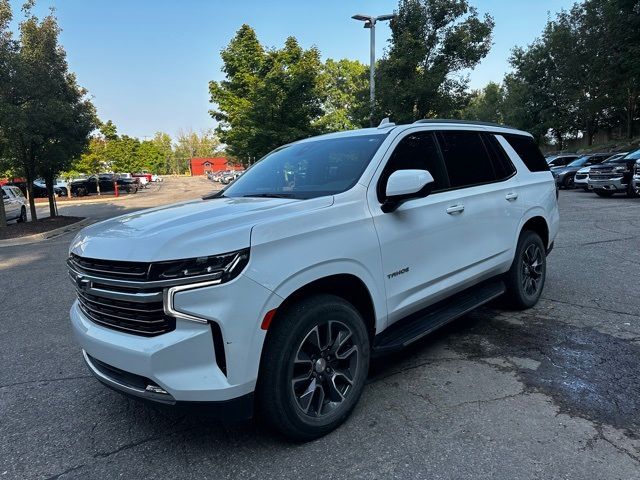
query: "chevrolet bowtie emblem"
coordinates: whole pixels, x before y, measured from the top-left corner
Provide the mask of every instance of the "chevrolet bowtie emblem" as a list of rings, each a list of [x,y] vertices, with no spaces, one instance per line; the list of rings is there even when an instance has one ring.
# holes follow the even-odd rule
[[[87,288],[89,285],[90,281],[83,276],[84,275],[77,275],[75,279],[76,285],[78,288],[83,290]]]

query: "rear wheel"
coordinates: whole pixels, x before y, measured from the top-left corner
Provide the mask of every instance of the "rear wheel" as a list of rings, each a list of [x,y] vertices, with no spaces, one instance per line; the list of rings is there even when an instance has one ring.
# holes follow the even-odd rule
[[[606,190],[594,190],[595,192],[598,196],[608,198],[613,196],[614,194],[614,192]]]
[[[513,308],[520,309],[526,309],[536,305],[541,295],[546,277],[546,250],[541,238],[536,232],[528,230],[521,233],[512,265],[505,277],[505,283],[507,288],[506,299]]]
[[[305,299],[289,308],[271,326],[266,340],[257,389],[257,408],[263,419],[272,427],[290,439],[298,441],[308,441],[327,434],[345,421],[355,406],[362,392],[369,367],[369,336],[361,316],[355,307],[340,297],[322,294]]]
[[[567,174],[563,180],[562,185],[564,188],[569,189],[574,188],[575,175],[573,174]]]

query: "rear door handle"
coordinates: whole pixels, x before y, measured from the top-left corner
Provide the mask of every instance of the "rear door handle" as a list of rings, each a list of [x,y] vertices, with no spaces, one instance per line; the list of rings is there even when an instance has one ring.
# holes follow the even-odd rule
[[[451,206],[446,209],[446,213],[450,215],[459,214],[463,212],[464,210],[464,205],[454,205],[452,206]]]
[[[514,192],[509,192],[511,193],[507,193],[505,197],[507,201],[513,201],[517,199],[518,198],[518,194]]]

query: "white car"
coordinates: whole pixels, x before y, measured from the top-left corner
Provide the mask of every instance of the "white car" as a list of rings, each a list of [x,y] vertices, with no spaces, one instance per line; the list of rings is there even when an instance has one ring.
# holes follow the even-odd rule
[[[591,166],[580,168],[575,175],[574,180],[574,186],[577,188],[582,188],[588,191],[589,189],[588,183],[589,179],[589,173],[591,169]],[[614,163],[625,156],[630,152],[620,152],[610,157],[601,164]]]
[[[278,149],[263,158],[225,189],[204,199],[127,214],[89,226],[78,234],[70,246],[68,265],[78,296],[70,311],[72,327],[90,371],[105,385],[139,398],[170,405],[207,404],[224,419],[251,417],[255,403],[258,414],[281,433],[296,440],[309,440],[328,433],[348,417],[363,390],[371,357],[399,350],[463,314],[503,294],[516,309],[533,307],[541,296],[546,274],[546,260],[558,231],[559,219],[555,182],[547,164],[530,134],[497,125],[446,121],[421,121],[406,126],[383,123],[380,127],[332,134],[303,140]]]
[[[4,207],[7,221],[15,220],[20,223],[27,221],[27,202],[22,192],[18,187],[12,186],[2,186],[1,189],[2,190]]]
[[[61,179],[57,178],[54,181],[54,191],[58,193],[59,195],[68,196],[67,182]],[[36,179],[33,183],[38,186],[46,190],[46,183],[44,179]]]

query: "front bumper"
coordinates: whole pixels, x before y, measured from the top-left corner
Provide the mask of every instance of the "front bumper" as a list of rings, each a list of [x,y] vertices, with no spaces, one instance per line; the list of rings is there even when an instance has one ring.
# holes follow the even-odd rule
[[[77,340],[85,353],[85,359],[92,373],[101,381],[112,388],[139,398],[172,405],[187,402],[225,402],[250,395],[255,388],[265,331],[260,329],[260,322],[266,312],[277,307],[281,299],[249,278],[241,275],[229,283],[178,292],[173,299],[174,308],[188,315],[207,320],[200,322],[177,318],[175,329],[160,335],[148,337],[122,332],[97,324],[88,318],[75,301],[70,312],[72,329]],[[212,322],[219,328],[225,353],[226,369],[221,369],[217,363]]]
[[[127,396],[148,402],[199,411],[217,419],[228,421],[238,421],[251,418],[253,414],[253,393],[249,393],[240,397],[224,401],[201,402],[195,401],[177,401],[167,392],[149,380],[120,370],[103,363],[92,357],[82,350],[85,362],[91,373],[103,384]]]
[[[601,190],[616,191],[626,191],[627,187],[627,184],[623,183],[623,176],[613,177],[606,179],[594,179],[590,178],[588,184],[588,188],[591,190],[597,189]]]
[[[587,187],[588,185],[588,175],[583,178],[581,176],[577,175],[574,178],[574,185],[578,187]]]

